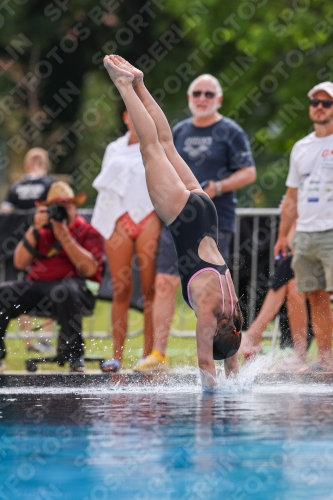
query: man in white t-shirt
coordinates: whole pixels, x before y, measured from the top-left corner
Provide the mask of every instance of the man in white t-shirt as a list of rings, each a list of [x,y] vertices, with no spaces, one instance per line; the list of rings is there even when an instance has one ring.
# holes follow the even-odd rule
[[[296,143],[291,152],[289,173],[286,181],[287,189],[285,202],[283,206],[278,238],[274,250],[275,256],[282,252],[283,256],[287,256],[287,234],[293,222],[297,219],[296,230],[293,242],[293,248],[294,252],[292,264],[295,274],[297,287],[299,291],[306,293],[311,306],[312,323],[318,348],[318,357],[315,364],[310,365],[309,370],[320,371],[333,371],[332,346],[333,319],[330,301],[330,294],[333,290],[333,83],[328,81],[317,85],[309,91],[310,105],[309,115],[314,125],[314,131]]]

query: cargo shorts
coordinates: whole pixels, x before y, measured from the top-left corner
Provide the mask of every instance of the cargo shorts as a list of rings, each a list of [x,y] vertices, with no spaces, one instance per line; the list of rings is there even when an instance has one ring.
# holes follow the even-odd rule
[[[293,252],[292,269],[294,270],[296,281],[296,285],[299,292],[309,292],[317,290],[325,290],[328,292],[333,292],[333,229],[317,232],[296,232],[292,240]]]

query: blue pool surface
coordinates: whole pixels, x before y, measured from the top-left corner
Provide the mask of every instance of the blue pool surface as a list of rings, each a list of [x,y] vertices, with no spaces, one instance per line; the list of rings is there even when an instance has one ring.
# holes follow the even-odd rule
[[[9,500],[123,500],[208,500],[212,499],[235,500],[253,499],[292,500],[304,499],[333,500],[333,386],[321,384],[266,384],[235,391],[229,390],[213,394],[202,393],[199,387],[191,386],[120,387],[58,388],[0,388],[0,499]]]

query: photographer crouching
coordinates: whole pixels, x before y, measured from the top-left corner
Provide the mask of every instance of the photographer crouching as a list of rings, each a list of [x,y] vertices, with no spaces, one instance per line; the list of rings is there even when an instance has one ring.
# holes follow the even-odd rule
[[[6,354],[4,339],[7,327],[10,320],[22,314],[41,315],[48,317],[56,317],[61,329],[58,342],[58,358],[61,363],[69,361],[71,371],[85,372],[83,341],[81,334],[84,309],[93,310],[99,285],[102,278],[103,238],[84,218],[77,213],[77,207],[86,201],[86,194],[82,193],[75,195],[70,186],[63,182],[56,182],[51,185],[46,201],[38,202],[32,225],[17,246],[14,255],[14,265],[19,269],[29,268],[26,280],[0,283],[0,370],[4,368],[2,362]]]

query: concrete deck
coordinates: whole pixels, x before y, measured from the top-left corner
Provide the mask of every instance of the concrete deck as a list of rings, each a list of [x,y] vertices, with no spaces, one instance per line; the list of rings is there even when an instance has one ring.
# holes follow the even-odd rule
[[[167,373],[153,374],[140,374],[129,370],[114,374],[106,374],[102,373],[98,370],[89,370],[85,374],[73,373],[44,371],[36,373],[31,373],[24,371],[13,371],[0,374],[0,388],[17,387],[67,387],[108,386],[118,384],[123,386],[132,385],[162,385],[170,386],[175,384],[186,385],[197,385],[197,375],[194,373],[184,373],[183,371],[171,370]],[[282,373],[267,373],[261,372],[255,379],[255,384],[277,384],[281,383],[296,384],[302,383],[306,384],[310,383],[314,383],[330,385],[333,384],[333,373],[329,372],[298,374]]]

